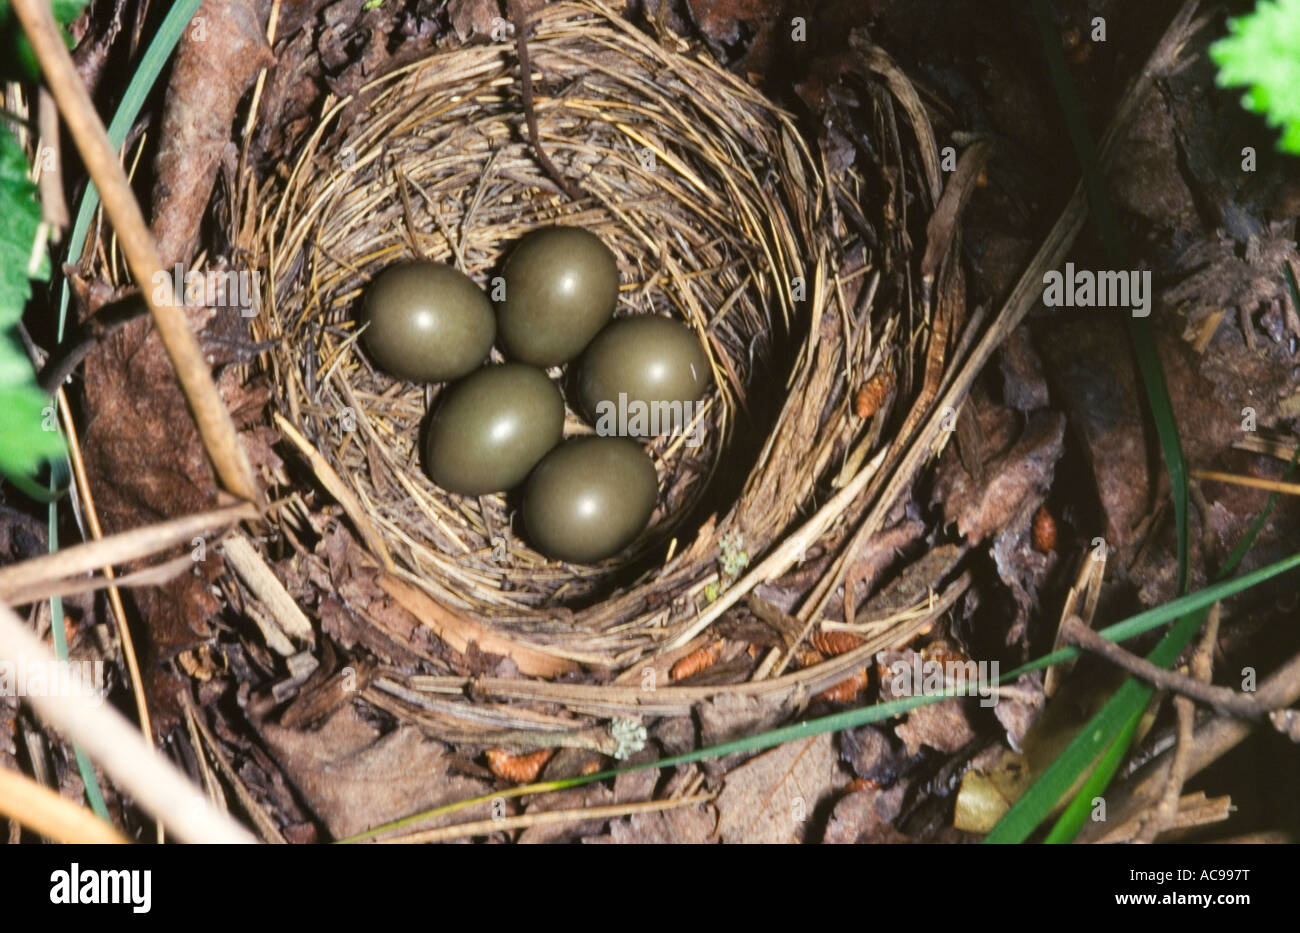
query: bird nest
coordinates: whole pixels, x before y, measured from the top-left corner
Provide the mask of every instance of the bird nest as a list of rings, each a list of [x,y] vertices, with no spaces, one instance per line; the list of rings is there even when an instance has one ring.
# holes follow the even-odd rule
[[[870,261],[861,219],[848,231],[842,206],[865,201],[864,181],[847,171],[831,182],[822,156],[809,149],[790,115],[685,43],[670,49],[595,2],[550,4],[536,13],[528,42],[536,84],[535,113],[543,149],[582,198],[567,197],[543,169],[527,130],[513,42],[445,48],[379,77],[350,98],[332,102],[294,159],[256,236],[268,270],[255,327],[275,348],[264,357],[276,394],[277,424],[311,451],[324,492],[339,502],[376,563],[450,613],[528,650],[596,667],[617,668],[686,636],[704,608],[832,494],[879,438],[854,411],[854,387],[889,366],[894,325],[870,314]],[[663,436],[648,445],[661,486],[650,528],[628,551],[595,566],[558,563],[536,552],[521,531],[514,495],[458,496],[433,485],[421,466],[421,431],[441,389],[398,381],[375,368],[358,345],[357,307],[367,281],[389,264],[416,256],[452,264],[488,290],[510,249],[527,231],[555,223],[596,232],[617,256],[622,281],[616,316],[660,313],[688,323],[706,351],[715,378],[690,435]],[[565,436],[592,432],[569,394]]]

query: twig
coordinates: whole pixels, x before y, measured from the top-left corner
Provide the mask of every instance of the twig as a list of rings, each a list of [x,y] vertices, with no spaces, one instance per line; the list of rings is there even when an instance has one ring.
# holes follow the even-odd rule
[[[798,529],[781,542],[774,550],[702,611],[697,619],[668,644],[667,649],[681,647],[702,632],[729,608],[752,591],[757,585],[777,578],[794,564],[846,508],[876,474],[886,452],[881,450],[845,487],[840,490]],[[800,640],[808,634],[813,623],[809,621],[800,635]]]
[[[1077,839],[1081,842],[1096,842],[1109,835],[1109,827],[1125,825],[1158,800],[1167,782],[1175,752],[1170,748],[1143,766],[1121,786],[1108,794],[1109,821],[1086,824]],[[1248,737],[1257,724],[1232,715],[1219,715],[1196,727],[1186,774],[1188,780],[1225,755]],[[1300,700],[1300,654],[1296,654],[1260,685],[1257,696],[1261,704],[1269,708],[1282,708]]]
[[[168,761],[162,757],[120,713],[107,704],[93,705],[84,691],[68,690],[26,696],[26,702],[46,721],[83,749],[102,766],[120,788],[135,798],[149,814],[172,829],[180,840],[192,843],[245,843],[254,841],[250,834],[226,815],[214,809],[203,795]],[[0,606],[0,659],[14,664],[35,664],[52,671],[63,667],[72,683],[81,683],[78,670],[58,660],[9,608]],[[94,689],[92,684],[80,684],[86,692]]]
[[[1057,636],[1053,645],[1053,651],[1062,647],[1062,632],[1064,620],[1077,614],[1088,628],[1092,627],[1107,563],[1107,551],[1103,548],[1099,551],[1094,551],[1085,557],[1074,584],[1066,596],[1058,622]],[[1077,658],[1049,667],[1044,675],[1043,688],[1046,697],[1053,697],[1073,668]]]
[[[1133,841],[1139,843],[1151,843],[1163,831],[1173,825],[1178,814],[1180,801],[1190,762],[1195,728],[1195,705],[1187,696],[1176,696],[1175,701],[1178,732],[1177,745],[1163,797],[1155,810],[1144,823]],[[1198,681],[1205,684],[1210,682],[1213,651],[1218,635],[1222,604],[1216,602],[1211,608],[1201,640],[1191,662],[1191,675]]]
[[[530,813],[517,816],[475,821],[411,833],[378,841],[382,843],[402,843],[411,844],[437,842],[469,836],[479,836],[535,826],[594,820],[612,819],[639,813],[659,812],[705,803],[715,798],[712,793],[677,799]]]
[[[93,813],[22,774],[5,768],[0,768],[0,814],[18,822],[35,832],[59,842],[78,842],[99,845],[106,843],[128,843],[128,839]]]
[[[1262,454],[1285,461],[1290,461],[1295,455],[1295,447],[1287,445],[1283,440],[1257,437],[1252,435],[1232,443],[1232,448]]]
[[[54,598],[62,598],[100,590],[152,586],[159,586],[175,578],[193,567],[192,557],[187,554],[157,565],[147,567],[122,577],[115,577],[111,567],[104,567],[104,575],[61,579],[53,582],[43,581],[27,589],[20,588],[6,594],[6,601],[12,605],[19,606]]]
[[[1193,478],[1271,491],[1291,495],[1300,495],[1300,484],[1277,481],[1242,475],[1216,471],[1194,469],[1189,472]]]
[[[0,814],[18,822],[48,838],[62,843],[125,844],[130,841],[92,812],[16,771],[0,768]]]
[[[517,50],[521,73],[522,102],[530,141],[539,163],[567,196],[574,201],[580,201],[583,195],[576,185],[564,177],[553,164],[544,150],[540,141],[534,103],[530,60],[526,37],[529,27],[527,13],[520,0],[509,0],[510,14],[515,26]]]
[[[140,729],[149,742],[153,741],[152,725],[140,667],[124,604],[118,586],[114,584],[115,573],[112,565],[104,565],[102,579],[107,581],[107,594],[115,623],[122,654],[129,674],[136,706]],[[93,539],[99,540],[104,537],[94,497],[88,479],[76,429],[64,390],[61,386],[55,392],[57,409],[64,426],[76,489],[82,501],[87,524]],[[160,822],[156,827],[156,839],[159,844],[164,843],[164,830]],[[143,572],[155,576],[162,571],[157,568],[150,568]],[[138,580],[136,573],[129,576]],[[140,585],[136,582],[129,585]]]
[[[280,414],[275,413],[276,426],[283,436],[293,444],[306,459],[308,464],[327,492],[334,497],[354,525],[373,556],[390,572],[395,572],[396,567],[383,538],[356,496],[325,458],[297,428]]]
[[[1075,616],[1071,616],[1062,627],[1065,641],[1098,655],[1157,687],[1188,697],[1210,706],[1220,713],[1254,720],[1264,718],[1272,708],[1262,702],[1258,696],[1249,696],[1224,687],[1218,687],[1195,680],[1185,675],[1159,667],[1129,652],[1117,644],[1092,631]]]
[[[198,430],[220,480],[233,494],[260,505],[263,496],[233,423],[216,388],[204,356],[171,287],[171,278],[162,272],[157,247],[86,88],[82,84],[47,3],[42,0],[15,0],[13,7],[32,46],[51,92],[54,96],[121,243],[133,275],[150,304],[155,325],[195,417]]]
[[[254,595],[264,603],[284,633],[302,643],[315,644],[315,634],[310,622],[283,584],[266,563],[262,556],[242,534],[236,532],[226,539],[222,546],[222,552],[228,562]]]
[[[236,505],[167,521],[77,545],[0,569],[0,601],[9,601],[11,593],[30,590],[41,583],[50,583],[96,570],[107,565],[124,563],[154,554],[179,544],[189,544],[194,537],[257,516],[256,510],[246,502]]]
[[[43,217],[51,232],[53,241],[57,243],[70,223],[68,209],[63,190],[62,156],[59,145],[59,122],[56,102],[43,87],[39,92],[37,109],[39,130],[42,150],[48,149],[52,156],[50,167],[46,168],[43,154],[40,160],[41,169],[38,181]]]
[[[266,842],[274,844],[284,844],[288,842],[264,808],[251,794],[219,744],[187,691],[182,691],[181,696],[189,721],[201,737],[221,773],[229,782],[241,804],[257,826]],[[205,748],[200,743],[195,750],[201,760],[205,755]]]

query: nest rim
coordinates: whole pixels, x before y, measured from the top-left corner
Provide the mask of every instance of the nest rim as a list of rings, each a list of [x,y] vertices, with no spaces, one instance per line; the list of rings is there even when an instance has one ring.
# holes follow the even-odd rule
[[[842,398],[836,401],[827,438],[809,448],[808,413],[780,406],[735,502],[708,515],[693,535],[671,536],[659,511],[636,551],[596,566],[563,565],[543,559],[515,537],[535,579],[555,577],[545,599],[531,604],[500,597],[514,591],[516,568],[508,567],[497,576],[456,558],[421,563],[409,559],[412,537],[408,529],[379,520],[362,538],[374,547],[375,537],[395,556],[375,555],[393,573],[454,613],[485,623],[545,652],[597,666],[617,666],[679,633],[730,577],[720,568],[718,541],[732,534],[735,547],[760,552],[775,544],[835,452],[841,454],[857,429]],[[824,167],[813,158],[789,115],[709,59],[667,49],[594,0],[550,5],[537,14],[530,49],[544,79],[569,64],[608,79],[644,79],[644,72],[611,68],[597,55],[577,55],[566,43],[585,42],[612,55],[642,54],[659,67],[690,73],[715,79],[714,92],[745,115],[715,149],[714,169],[721,162],[720,187],[733,197],[747,185],[759,195],[736,212],[749,226],[759,250],[728,260],[749,272],[746,284],[720,276],[721,308],[711,323],[737,313],[754,325],[746,336],[759,339],[794,335],[801,315],[809,321],[809,332],[793,360],[786,384],[815,389],[830,377],[817,371],[828,359],[869,372],[883,364],[882,347],[874,345],[869,326],[855,334],[839,294],[843,231],[833,214]],[[320,210],[347,194],[341,182],[383,161],[385,151],[364,148],[367,140],[384,121],[331,128],[352,106],[378,110],[390,96],[426,106],[420,113],[442,119],[465,107],[495,106],[496,133],[520,147],[522,115],[509,92],[517,67],[508,49],[479,46],[444,48],[374,79],[352,98],[333,103],[300,150],[274,212],[261,229],[270,273],[259,322],[272,322],[263,335],[296,346],[300,331],[283,326],[299,308],[298,328],[321,300],[319,264],[305,259],[295,271],[294,253],[284,245],[306,241],[311,213],[298,210],[303,202]],[[273,405],[357,492],[361,523],[377,510],[362,470],[336,456],[328,429],[312,426],[306,368],[275,352],[266,365],[277,388]],[[498,267],[506,251],[466,262],[468,234],[456,238],[439,215],[423,250],[418,226],[356,256],[338,257],[316,242],[326,261],[356,273],[416,254],[448,261],[484,285],[484,273]],[[698,488],[703,496],[744,412],[746,386],[726,345],[706,338],[703,343],[715,373],[706,411],[711,418],[708,470]],[[699,168],[690,163],[704,132],[679,113],[678,135],[666,135],[661,124],[619,126],[626,138],[645,142],[688,191],[701,193],[694,220],[719,213]],[[604,224],[627,220],[629,202],[598,198],[595,207],[567,204],[533,162],[517,184],[531,188],[541,214],[561,223],[592,225],[592,212],[605,211]],[[329,322],[340,328],[318,365],[323,386],[351,365],[366,365],[346,327],[359,290],[335,292],[329,304],[342,312]],[[553,158],[564,170],[583,165],[562,142],[566,112],[594,109],[570,92],[540,97],[537,116]],[[382,173],[388,178],[387,199],[411,216],[413,202],[434,203],[420,176],[395,163]],[[626,314],[624,295],[645,290],[654,277],[627,280],[655,244],[642,241],[647,252],[631,262],[632,233],[611,242],[623,272],[619,316]],[[588,588],[597,598],[574,608],[572,592],[630,566],[638,576],[621,578],[613,591]],[[709,334],[702,303],[687,286],[685,308],[671,306],[699,334]],[[681,451],[662,438],[650,445],[662,481],[674,478],[664,465]],[[281,292],[311,266],[311,300],[294,303]],[[836,302],[845,325],[842,333],[825,335],[821,342],[841,345],[817,348],[825,315]],[[406,492],[422,484],[439,493],[418,465],[393,475]],[[402,393],[408,404],[422,403],[421,422],[436,401],[436,393],[410,387]],[[651,120],[664,95],[659,102],[630,99],[625,113]],[[782,483],[810,454],[814,459],[810,481]],[[333,173],[323,173],[321,159],[346,155],[350,149],[356,160]],[[565,437],[592,432],[569,408]],[[579,180],[589,192],[594,175],[611,161],[609,150]],[[481,96],[455,92],[449,73],[475,84]],[[384,114],[407,127],[417,112],[394,109]],[[679,216],[666,219],[679,240],[688,229]],[[442,94],[425,84],[431,71],[443,75]],[[790,500],[769,511],[761,506],[773,494]],[[806,277],[811,298],[800,302],[796,285]],[[766,287],[758,308],[745,288]],[[443,518],[472,523],[462,507]],[[664,313],[662,301],[649,301],[648,313]],[[482,199],[476,194],[466,211],[483,210]],[[686,275],[668,254],[670,274]],[[760,180],[753,168],[764,163],[769,171]],[[698,513],[679,507],[676,520]],[[624,156],[621,170],[637,172]],[[786,421],[795,421],[797,430],[781,430]],[[650,566],[652,553],[665,555]],[[518,194],[500,197],[508,205]],[[755,206],[770,209],[765,219]],[[312,186],[325,178],[324,191]]]

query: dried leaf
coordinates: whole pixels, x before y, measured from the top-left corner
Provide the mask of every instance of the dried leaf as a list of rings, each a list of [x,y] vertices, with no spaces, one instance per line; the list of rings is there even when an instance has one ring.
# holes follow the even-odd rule
[[[730,771],[716,803],[719,814],[718,833],[724,843],[795,843],[805,841],[815,811],[826,796],[847,785],[848,778],[839,767],[831,734],[824,733],[806,740],[787,743]]]
[[[168,270],[173,263],[186,261],[192,253],[225,149],[231,145],[231,130],[240,101],[259,69],[275,62],[266,42],[262,17],[255,4],[241,0],[205,0],[179,43],[165,102],[153,195],[154,212],[152,225],[163,267]]]
[[[1032,415],[1021,438],[1010,450],[988,465],[984,483],[977,482],[953,457],[946,458],[936,486],[935,498],[943,503],[946,521],[957,523],[958,530],[971,544],[975,544],[1005,527],[1018,516],[1028,496],[1036,496],[1039,501],[1050,484],[1056,463],[1063,451],[1065,419],[1056,412],[1043,412]]]
[[[451,771],[452,757],[440,743],[426,739],[416,727],[404,726],[385,734],[362,720],[351,703],[334,714],[317,732],[293,731],[267,722],[260,725],[261,734],[295,785],[335,838],[341,838],[401,817],[486,792],[487,784]],[[471,810],[426,825],[489,815]]]

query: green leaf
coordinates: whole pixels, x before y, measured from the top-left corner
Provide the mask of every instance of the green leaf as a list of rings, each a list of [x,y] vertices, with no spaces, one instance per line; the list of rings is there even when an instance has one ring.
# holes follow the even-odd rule
[[[18,323],[31,292],[27,271],[41,215],[36,186],[30,179],[30,169],[24,152],[11,132],[7,128],[0,130],[0,331],[7,331]]]
[[[12,10],[10,0],[0,0],[0,79],[33,82],[39,80],[40,70],[33,50]],[[55,22],[65,27],[80,14],[88,0],[53,0],[51,7]],[[64,40],[71,49],[73,42],[64,30]]]
[[[1225,87],[1246,85],[1249,89],[1242,99],[1243,108],[1264,114],[1269,125],[1281,128],[1282,132],[1277,145],[1280,150],[1300,155],[1300,96],[1294,90],[1300,86],[1300,0],[1262,0],[1251,15],[1228,19],[1229,35],[1214,43],[1210,49],[1210,56],[1219,67],[1218,84]]]
[[[12,479],[31,476],[48,460],[65,455],[64,441],[45,414],[49,401],[36,385],[33,369],[12,331],[20,319],[31,292],[28,270],[41,216],[36,187],[29,177],[29,167],[23,150],[8,128],[0,128],[0,475]],[[48,257],[43,256],[37,271],[48,277]]]
[[[65,455],[64,439],[57,430],[44,430],[42,426],[47,423],[47,410],[52,404],[50,400],[35,384],[0,386],[0,475],[31,475],[44,461]]]

